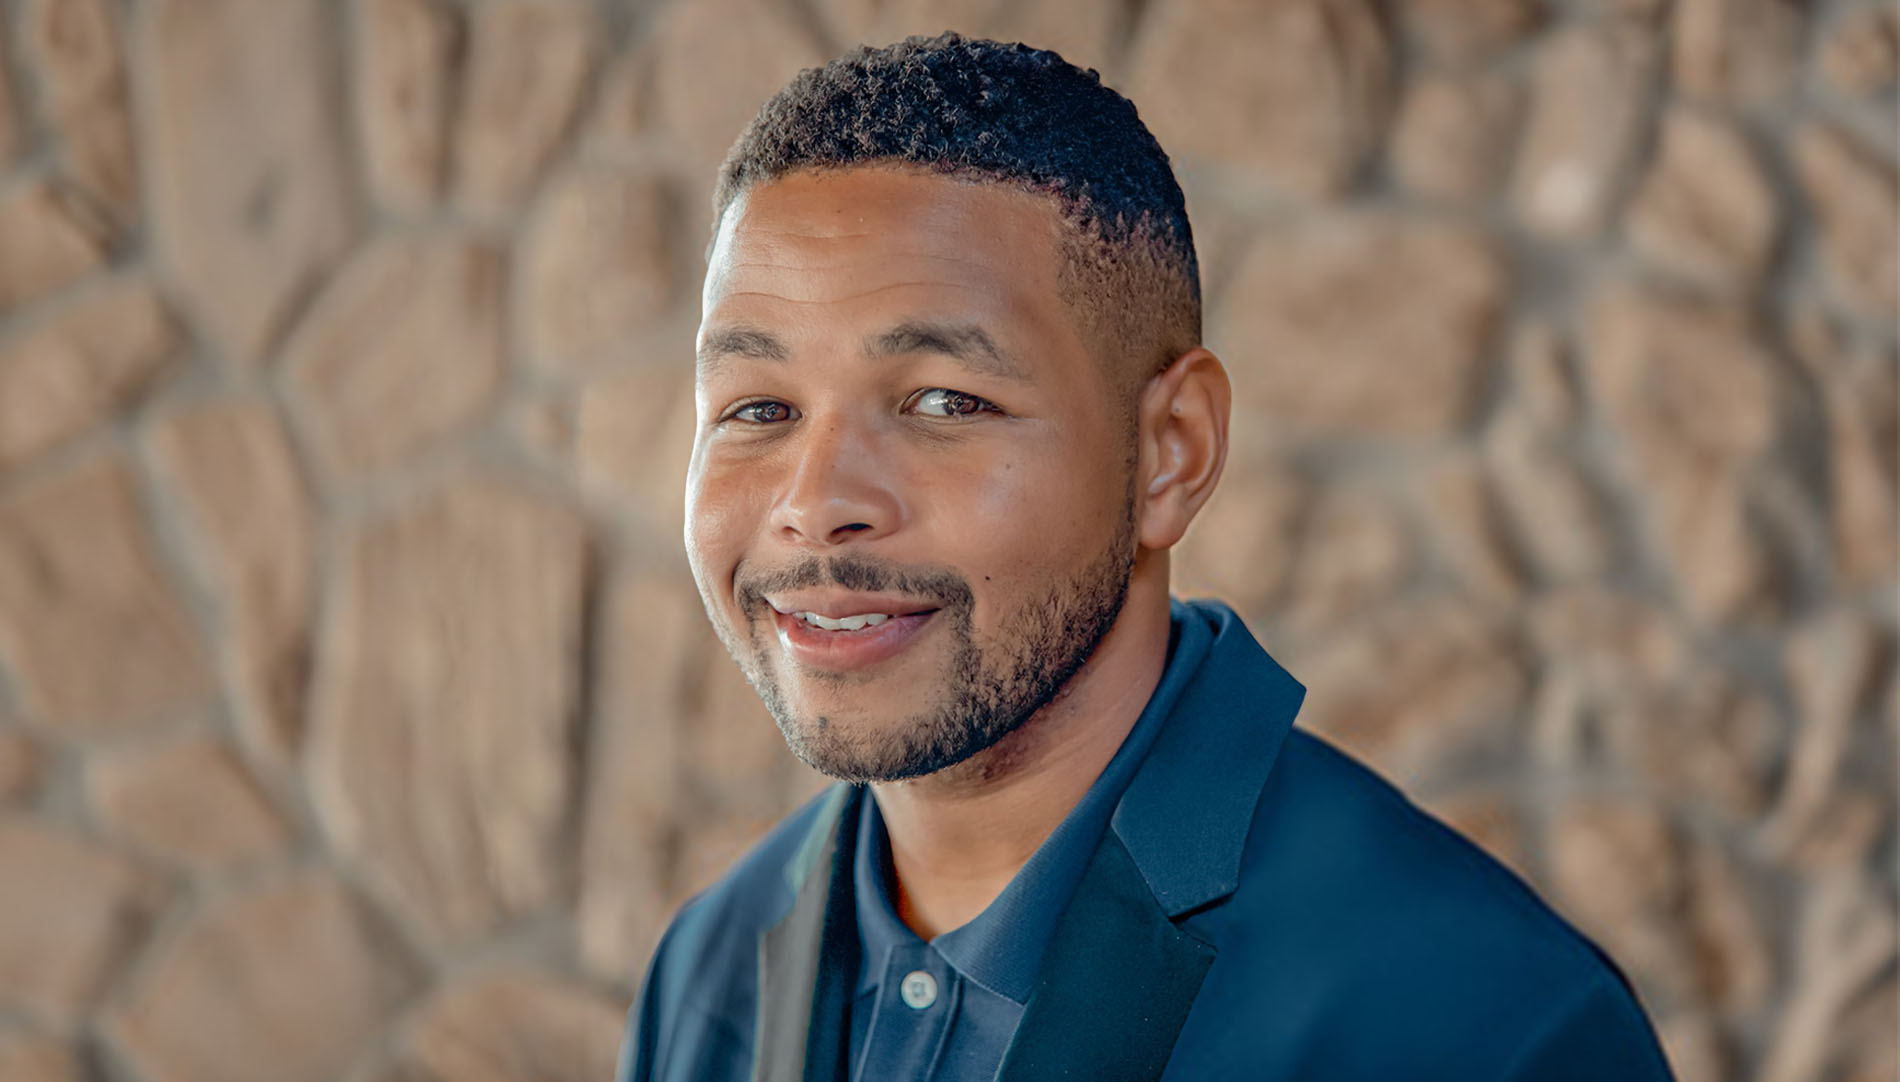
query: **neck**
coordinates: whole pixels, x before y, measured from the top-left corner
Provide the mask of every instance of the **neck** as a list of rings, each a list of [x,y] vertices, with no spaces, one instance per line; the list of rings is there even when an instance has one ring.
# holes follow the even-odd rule
[[[1144,552],[1137,562],[1123,610],[1092,656],[1055,698],[1010,735],[971,759],[926,777],[872,785],[890,837],[900,918],[925,940],[968,922],[989,905],[1085,794],[1125,740],[1160,681],[1170,635],[1167,554]]]

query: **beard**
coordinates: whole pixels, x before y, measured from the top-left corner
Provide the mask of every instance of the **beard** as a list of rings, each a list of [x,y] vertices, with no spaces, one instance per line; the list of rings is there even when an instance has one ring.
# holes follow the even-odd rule
[[[1001,623],[992,645],[979,645],[973,632],[974,594],[965,578],[949,570],[910,571],[858,555],[808,559],[780,574],[744,581],[738,587],[739,608],[750,630],[747,643],[738,642],[715,620],[725,645],[774,718],[794,755],[819,772],[848,782],[885,782],[930,775],[968,760],[1019,729],[1061,693],[1113,627],[1126,600],[1136,553],[1133,498],[1105,548],[1068,579],[1050,578],[1047,590],[1027,598]],[[773,626],[766,593],[828,584],[859,591],[899,593],[909,597],[933,599],[951,640],[950,657],[936,686],[925,690],[926,706],[911,716],[885,724],[849,725],[822,715],[803,716],[793,709],[780,683],[770,643],[759,643],[757,628]],[[807,678],[840,685],[864,682],[863,673],[818,673]]]

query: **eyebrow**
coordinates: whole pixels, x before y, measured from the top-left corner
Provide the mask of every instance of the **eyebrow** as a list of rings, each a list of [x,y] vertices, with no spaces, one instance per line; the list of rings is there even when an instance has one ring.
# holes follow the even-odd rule
[[[980,325],[950,321],[908,320],[866,339],[861,349],[868,358],[879,359],[914,354],[938,354],[951,359],[973,371],[999,379],[1025,384],[1033,382],[1021,362],[999,347],[992,336]],[[719,329],[709,334],[697,350],[696,361],[702,378],[717,373],[729,358],[740,357],[784,363],[790,359],[790,351],[781,340],[758,328],[739,326]]]

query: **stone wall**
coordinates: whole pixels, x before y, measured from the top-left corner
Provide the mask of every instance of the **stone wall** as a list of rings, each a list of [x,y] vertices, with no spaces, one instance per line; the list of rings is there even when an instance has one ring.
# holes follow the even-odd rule
[[[1229,598],[1311,691],[1303,720],[1368,758],[1536,883],[1633,974],[1685,1081],[1868,1082],[1895,1078],[1896,197],[1896,10],[1860,0],[709,0],[668,4],[498,0],[0,0],[0,1080],[7,1082],[596,1082],[609,1076],[623,1011],[664,916],[814,786],[709,632],[680,551],[681,480],[693,422],[689,367],[710,170],[762,96],[848,42],[952,26],[1055,46],[1129,92],[1180,165],[1206,268],[1210,336],[1237,384],[1227,478],[1180,551],[1178,592]]]

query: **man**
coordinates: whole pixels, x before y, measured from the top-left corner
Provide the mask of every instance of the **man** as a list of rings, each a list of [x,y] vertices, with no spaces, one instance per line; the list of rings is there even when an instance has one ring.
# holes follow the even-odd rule
[[[1616,967],[1502,868],[1340,752],[1291,725],[1305,691],[1263,651],[1228,606],[1169,597],[1169,552],[1213,490],[1225,463],[1230,390],[1221,362],[1201,344],[1198,271],[1183,199],[1166,158],[1125,100],[1050,52],[948,36],[853,53],[799,77],[766,105],[729,154],[719,181],[696,365],[698,425],[688,479],[686,546],[710,620],[801,759],[841,782],[792,816],[677,917],[653,957],[621,1051],[621,1082],[854,1079],[1654,1080],[1670,1077],[1642,1011]]]

